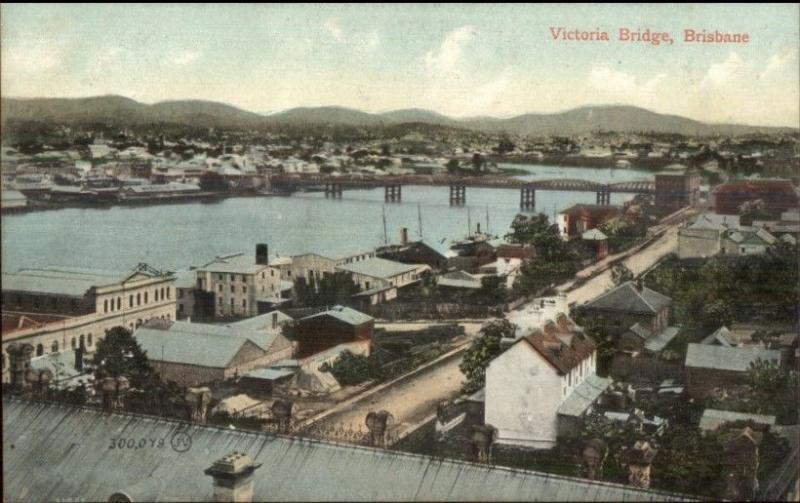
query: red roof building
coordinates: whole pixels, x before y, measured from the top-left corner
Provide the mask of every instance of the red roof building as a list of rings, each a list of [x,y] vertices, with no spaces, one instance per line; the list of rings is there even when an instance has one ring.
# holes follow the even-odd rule
[[[731,182],[716,186],[711,192],[711,201],[715,212],[719,214],[739,214],[741,205],[745,203],[760,200],[763,204],[763,209],[768,213],[780,214],[794,208],[800,207],[800,196],[796,187],[788,180],[747,180]]]

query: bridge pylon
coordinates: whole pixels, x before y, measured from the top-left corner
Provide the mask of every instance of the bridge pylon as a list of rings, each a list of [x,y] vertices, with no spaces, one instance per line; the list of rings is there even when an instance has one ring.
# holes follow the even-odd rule
[[[449,201],[451,206],[461,206],[465,205],[466,201],[466,187],[463,185],[458,184],[454,185],[450,185],[450,192]]]
[[[522,187],[520,194],[520,210],[535,210],[535,188],[531,187]]]
[[[386,184],[385,187],[385,202],[401,202],[402,196],[402,184]]]
[[[610,205],[610,200],[611,192],[609,188],[603,188],[597,191],[596,204],[601,205]]]
[[[342,199],[342,183],[325,183],[325,197],[327,198]]]

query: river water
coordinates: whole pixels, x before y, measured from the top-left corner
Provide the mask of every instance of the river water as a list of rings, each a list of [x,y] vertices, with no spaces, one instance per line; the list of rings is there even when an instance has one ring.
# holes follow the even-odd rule
[[[341,200],[326,200],[322,193],[303,193],[285,197],[231,198],[211,203],[196,202],[132,207],[118,206],[105,209],[84,209],[70,208],[2,216],[2,269],[7,272],[30,266],[61,265],[129,270],[139,262],[146,262],[158,268],[176,270],[199,264],[220,254],[242,251],[253,253],[255,243],[269,243],[270,254],[288,255],[313,251],[327,256],[364,250],[384,244],[383,212],[385,207],[386,226],[389,242],[397,242],[401,227],[408,227],[410,240],[420,236],[420,213],[422,237],[428,242],[441,244],[466,236],[469,223],[473,231],[479,222],[482,230],[500,236],[506,233],[514,216],[519,212],[519,190],[467,188],[465,207],[450,207],[448,187],[407,186],[402,188],[402,203],[384,203],[383,189],[345,190]],[[532,165],[512,165],[531,173],[522,177],[529,180],[580,179],[609,183],[653,179],[652,173],[634,170],[579,168]],[[536,211],[550,215],[575,203],[595,203],[595,192],[572,192],[536,191]],[[611,204],[620,204],[631,194],[611,194]]]

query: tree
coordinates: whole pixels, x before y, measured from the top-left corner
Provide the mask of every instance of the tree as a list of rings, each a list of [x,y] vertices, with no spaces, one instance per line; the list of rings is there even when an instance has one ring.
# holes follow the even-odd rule
[[[751,363],[747,375],[749,384],[756,390],[771,394],[780,392],[787,388],[790,382],[790,374],[781,369],[779,365],[773,362],[760,359],[755,360],[757,361]]]
[[[460,170],[460,165],[458,160],[456,159],[451,159],[447,162],[446,167],[448,173],[453,174],[457,174]]]
[[[123,376],[127,378],[133,388],[140,387],[152,380],[153,371],[146,354],[128,329],[119,326],[111,329],[97,345],[91,365],[94,369],[96,380],[105,377],[118,377]]]
[[[317,281],[312,277],[307,280],[301,277],[296,278],[294,283],[295,299],[298,305],[305,306],[329,306],[349,303],[351,297],[360,291],[359,285],[353,281],[352,274],[348,272],[340,271],[330,274],[325,274]]]
[[[485,159],[482,154],[475,152],[472,157],[472,163],[474,171],[478,173],[482,172],[484,167],[486,163]]]
[[[504,319],[487,322],[480,330],[480,334],[465,352],[462,362],[459,367],[467,379],[462,388],[463,393],[474,393],[485,386],[485,372],[490,362],[502,352],[500,344],[502,338],[513,338],[516,328],[512,323]]]
[[[613,266],[611,270],[611,274],[613,285],[617,286],[632,280],[634,279],[634,274],[628,267],[621,263],[620,263]]]

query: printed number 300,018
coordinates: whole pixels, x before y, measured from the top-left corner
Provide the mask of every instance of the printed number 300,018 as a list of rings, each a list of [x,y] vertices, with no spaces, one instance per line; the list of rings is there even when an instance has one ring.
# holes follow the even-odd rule
[[[141,449],[149,447],[152,448],[165,448],[165,439],[155,439],[141,438],[137,439],[133,438],[110,438],[111,442],[108,449]]]

